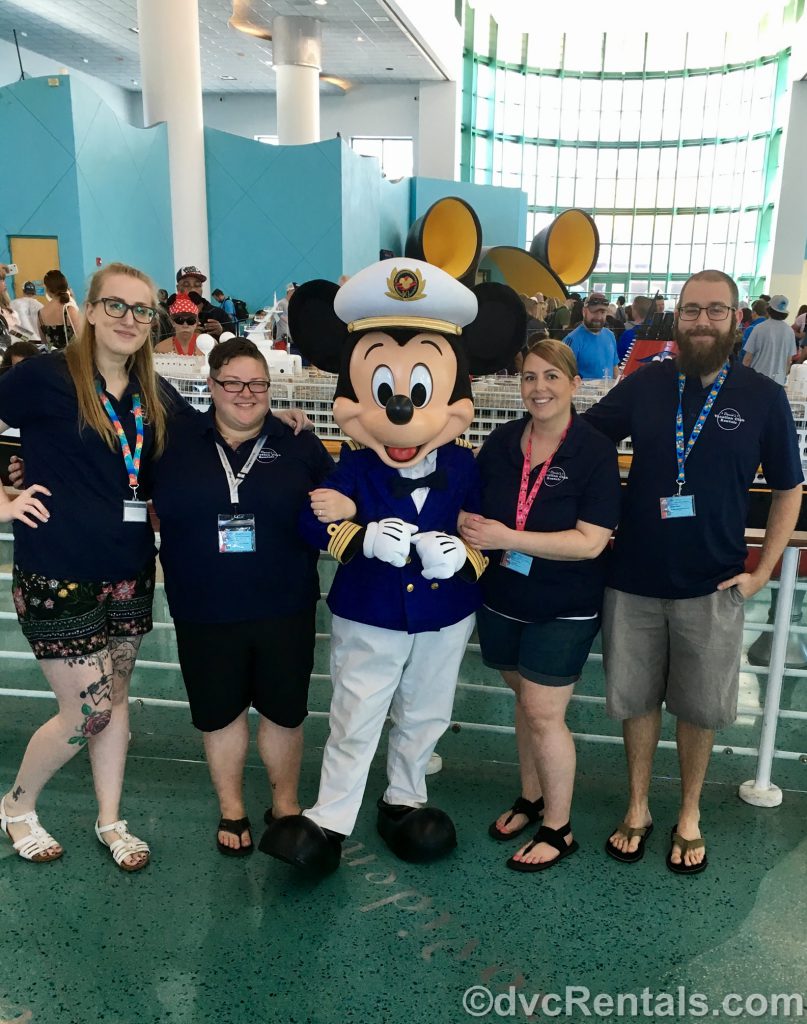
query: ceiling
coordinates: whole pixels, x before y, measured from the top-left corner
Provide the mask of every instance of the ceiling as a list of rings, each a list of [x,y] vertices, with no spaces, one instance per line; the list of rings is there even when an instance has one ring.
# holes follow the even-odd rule
[[[128,90],[138,89],[140,78],[139,42],[137,31],[137,0],[1,0],[0,5],[0,39],[13,42],[12,30],[16,30],[20,47],[49,57]],[[392,5],[383,0],[330,0],[322,7],[309,0],[254,0],[255,13],[269,24],[275,15],[316,16],[322,23],[322,73],[349,80],[352,84],[383,84],[444,79],[440,73],[398,21]],[[271,42],[245,34],[227,26],[233,9],[230,0],[198,0],[203,92],[275,92]]]

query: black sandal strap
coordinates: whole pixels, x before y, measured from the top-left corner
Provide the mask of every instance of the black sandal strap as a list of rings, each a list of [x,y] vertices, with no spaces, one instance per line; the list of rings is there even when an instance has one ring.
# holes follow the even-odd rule
[[[540,826],[533,838],[531,842],[533,846],[541,843],[545,843],[551,846],[560,853],[564,853],[568,845],[564,840],[571,832],[570,822],[559,829],[552,829],[544,825]]]
[[[223,831],[240,837],[242,833],[251,829],[251,824],[248,817],[243,817],[240,819],[227,819],[222,817],[218,824],[217,831]]]
[[[512,806],[504,824],[509,826],[515,815],[522,814],[527,817],[529,823],[533,823],[539,819],[543,813],[544,807],[544,802],[543,797],[539,797],[536,801],[530,801],[520,795]]]

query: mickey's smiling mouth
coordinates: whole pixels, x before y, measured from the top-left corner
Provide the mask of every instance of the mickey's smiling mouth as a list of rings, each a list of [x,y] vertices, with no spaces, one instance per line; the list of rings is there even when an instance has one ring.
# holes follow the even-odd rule
[[[416,457],[422,446],[400,447],[385,446],[385,451],[391,460],[402,463],[410,461]]]

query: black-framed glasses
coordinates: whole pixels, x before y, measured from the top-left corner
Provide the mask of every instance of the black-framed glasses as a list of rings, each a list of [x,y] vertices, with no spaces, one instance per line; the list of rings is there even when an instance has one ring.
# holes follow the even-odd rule
[[[130,310],[135,321],[142,324],[150,324],[158,313],[155,308],[144,304],[129,304],[119,299],[110,297],[105,297],[95,300],[92,304],[102,303],[106,314],[113,318],[124,318]]]
[[[176,314],[171,316],[171,319],[174,324],[181,326],[190,326],[198,323],[198,317],[194,314]]]
[[[699,318],[701,311],[705,310],[709,320],[716,322],[724,321],[728,316],[731,311],[737,308],[723,303],[711,303],[705,306],[701,306],[693,303],[688,303],[678,307],[679,320],[689,321],[693,321]]]
[[[249,381],[227,380],[219,380],[215,378],[210,378],[226,392],[232,394],[241,394],[247,387],[252,394],[265,394],[269,389],[270,385],[270,381],[266,380],[253,380]]]

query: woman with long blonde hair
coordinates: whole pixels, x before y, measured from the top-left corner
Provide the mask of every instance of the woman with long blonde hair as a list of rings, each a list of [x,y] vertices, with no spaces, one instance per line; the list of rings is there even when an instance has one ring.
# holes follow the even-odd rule
[[[154,581],[154,539],[141,489],[141,473],[165,445],[167,410],[179,397],[154,374],[150,333],[158,312],[155,285],[142,271],[115,262],[92,276],[81,331],[66,350],[25,362],[0,380],[0,432],[9,425],[20,428],[26,457],[25,476],[36,483],[13,501],[0,489],[0,521],[15,520],[13,598],[22,629],[57,700],[58,712],[31,737],[13,784],[0,801],[0,826],[22,858],[39,863],[61,858],[64,848],[40,825],[35,808],[39,794],[52,776],[84,746],[88,748],[98,805],[95,833],[122,869],[136,872],[149,862],[148,845],[131,834],[119,811],[128,741],[128,689],[141,639],[150,629]]]

